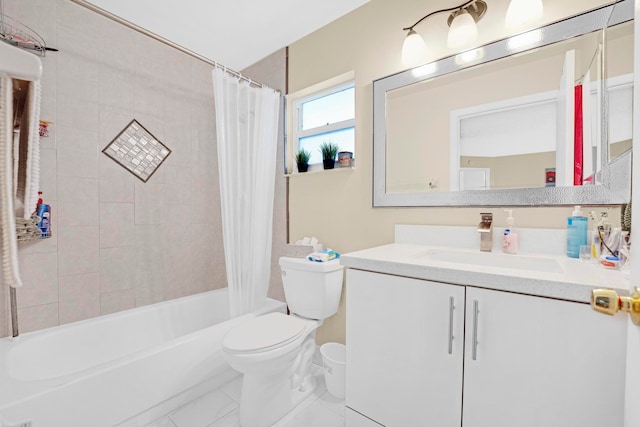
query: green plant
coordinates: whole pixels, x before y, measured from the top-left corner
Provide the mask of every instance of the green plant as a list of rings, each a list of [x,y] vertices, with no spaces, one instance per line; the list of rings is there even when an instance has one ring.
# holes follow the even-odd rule
[[[326,141],[321,144],[320,149],[321,152],[323,157],[323,160],[335,160],[336,157],[339,150],[339,146],[329,141],[329,142]]]
[[[304,149],[300,149],[296,155],[295,157],[297,165],[298,164],[308,164],[311,156],[310,152]]]

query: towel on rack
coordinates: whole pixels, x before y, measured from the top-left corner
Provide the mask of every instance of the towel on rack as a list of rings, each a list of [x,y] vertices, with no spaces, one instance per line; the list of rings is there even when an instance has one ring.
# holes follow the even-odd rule
[[[0,75],[0,205],[0,229],[2,240],[2,271],[4,282],[13,287],[19,287],[23,285],[19,275],[15,221],[14,202],[15,193],[13,183],[13,116],[12,112],[13,108],[13,86],[12,79]]]
[[[20,107],[16,112],[19,116],[18,146],[14,154],[14,174],[16,178],[16,203],[15,207],[16,215],[28,220],[35,211],[39,188],[39,172],[40,166],[39,125],[41,89],[39,81],[31,81],[13,80],[14,86],[20,95],[19,101],[14,100],[14,105]]]

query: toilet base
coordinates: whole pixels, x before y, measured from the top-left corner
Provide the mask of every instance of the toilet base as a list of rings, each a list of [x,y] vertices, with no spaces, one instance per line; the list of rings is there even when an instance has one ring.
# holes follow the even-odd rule
[[[241,427],[268,427],[283,417],[299,404],[304,399],[312,394],[316,386],[316,381],[310,371],[311,359],[315,349],[315,329],[305,339],[301,346],[296,351],[269,363],[271,370],[262,369],[244,374],[239,414]]]

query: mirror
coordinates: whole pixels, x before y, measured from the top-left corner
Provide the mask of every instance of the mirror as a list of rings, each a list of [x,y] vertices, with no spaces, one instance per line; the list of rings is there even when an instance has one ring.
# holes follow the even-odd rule
[[[503,206],[617,204],[628,202],[630,195],[631,104],[633,61],[633,2],[626,0],[507,39],[374,81],[374,206]]]

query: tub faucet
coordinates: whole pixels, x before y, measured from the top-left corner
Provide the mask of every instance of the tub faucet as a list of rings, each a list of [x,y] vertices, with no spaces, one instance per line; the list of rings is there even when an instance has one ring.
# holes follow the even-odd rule
[[[478,226],[478,231],[480,234],[480,250],[482,251],[491,252],[493,244],[492,239],[493,232],[492,231],[492,213],[481,213],[481,221]]]

